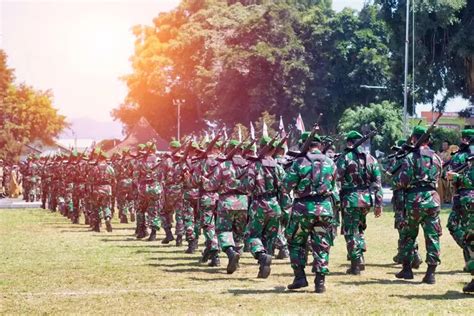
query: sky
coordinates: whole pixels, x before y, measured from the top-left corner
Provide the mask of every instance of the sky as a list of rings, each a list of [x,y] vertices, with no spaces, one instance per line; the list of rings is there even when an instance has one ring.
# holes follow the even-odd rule
[[[127,92],[126,85],[118,78],[131,72],[129,58],[133,53],[134,38],[131,32],[131,26],[138,24],[150,24],[153,18],[161,11],[169,11],[181,1],[177,0],[22,0],[0,0],[0,47],[7,52],[9,66],[15,69],[17,82],[25,82],[39,89],[51,89],[54,94],[54,106],[69,119],[86,117],[101,121],[113,121],[109,113],[124,100]],[[338,11],[347,6],[357,9],[362,7],[364,0],[333,0],[333,7]]]

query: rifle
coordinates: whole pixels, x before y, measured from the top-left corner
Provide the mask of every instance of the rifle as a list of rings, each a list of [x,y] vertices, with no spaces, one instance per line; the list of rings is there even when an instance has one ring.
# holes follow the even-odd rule
[[[269,143],[264,146],[264,147],[260,149],[258,154],[257,155],[257,160],[260,160],[264,158],[266,154],[270,151],[278,137],[278,134],[276,134],[270,141]]]
[[[378,133],[377,130],[374,130],[364,136],[356,142],[354,143],[352,147],[349,147],[345,148],[343,152],[336,157],[334,161],[336,162],[347,154],[354,151],[356,149],[361,145],[374,136]]]
[[[424,134],[418,138],[417,142],[412,146],[405,144],[397,153],[395,158],[400,159],[406,156],[417,149],[424,143],[429,139],[430,135],[436,127],[436,125],[439,120],[443,114],[439,113],[438,117],[436,119],[430,126]]]
[[[185,151],[183,152],[183,156],[181,157],[180,162],[181,163],[186,161],[188,154],[189,156],[189,151],[191,150],[192,146],[192,140],[189,140],[186,145]]]
[[[220,161],[225,161],[230,160],[234,157],[238,150],[242,148],[241,147],[250,137],[249,135],[236,146],[235,146],[224,158],[220,157],[216,159]],[[255,141],[256,140],[252,141],[255,142]],[[250,144],[253,145],[253,143]],[[247,145],[246,149],[248,147]]]
[[[319,128],[319,124],[318,126],[319,118],[318,121],[314,124],[310,134],[306,140],[305,141],[300,151],[297,156],[298,157],[302,157],[306,155],[309,150],[317,131]]]
[[[285,141],[286,143],[289,137],[287,134],[276,146],[275,148],[282,148],[285,143]]]
[[[457,173],[461,172],[463,170],[467,167],[468,167],[470,162],[474,160],[474,156],[469,156],[466,162],[463,164],[452,170],[452,172]]]
[[[197,156],[196,156],[194,160],[203,159],[201,158],[207,157],[208,153],[213,149],[218,140],[219,140],[224,129],[224,127],[222,127],[218,132],[214,138],[209,144],[206,148],[206,150],[201,154]]]

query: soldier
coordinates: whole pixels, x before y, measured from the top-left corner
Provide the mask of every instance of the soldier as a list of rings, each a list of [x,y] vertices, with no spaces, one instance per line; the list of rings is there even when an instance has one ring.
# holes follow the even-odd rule
[[[393,181],[394,177],[388,172],[392,180],[392,191],[393,193],[391,202],[393,207],[394,215],[394,228],[398,230],[399,235],[397,251],[397,255],[393,257],[393,262],[401,264],[402,263],[401,254],[403,236],[402,235],[404,231],[401,226],[404,222],[406,215],[404,207],[404,192],[403,188],[398,188],[396,183]],[[418,243],[415,241],[414,249],[415,253],[414,259],[412,267],[417,270],[422,262],[418,249]],[[396,155],[390,159],[387,168],[389,172],[396,162]],[[398,140],[395,148],[397,151],[405,145],[406,140]]]
[[[288,285],[288,289],[296,289],[308,286],[305,271],[308,237],[311,237],[311,247],[314,259],[312,271],[316,273],[315,284],[316,293],[325,293],[325,277],[329,272],[328,265],[330,248],[333,244],[333,222],[334,218],[333,203],[333,197],[337,197],[336,186],[336,167],[332,160],[321,152],[321,139],[318,135],[314,135],[308,153],[304,156],[296,158],[287,171],[284,181],[284,190],[288,193],[294,190],[295,197],[290,221],[286,231],[289,245],[291,262],[295,277],[293,283]],[[311,135],[307,132],[302,134],[301,141],[305,141]]]
[[[93,211],[93,227],[94,231],[100,232],[100,228],[101,220],[104,219],[106,224],[106,228],[108,232],[112,232],[112,227],[111,223],[112,213],[111,209],[112,187],[114,184],[115,172],[105,153],[98,149],[96,160],[91,171],[91,175],[93,180],[93,184],[92,199],[94,200],[95,208]]]
[[[462,249],[466,250],[465,244],[466,242],[465,237],[469,222],[461,219],[466,217],[466,203],[461,204],[461,200],[466,200],[466,196],[469,196],[470,192],[469,188],[465,188],[461,182],[459,182],[460,186],[455,189],[455,193],[453,197],[453,201],[452,210],[449,216],[447,227],[451,235],[456,242]],[[468,158],[474,154],[474,129],[464,129],[461,134],[462,139],[459,151],[453,156],[450,162],[445,168],[448,173],[458,168],[467,163]],[[464,256],[466,263],[470,253],[464,252]]]
[[[222,250],[228,257],[227,273],[231,274],[236,271],[240,257],[239,251],[241,246],[239,243],[243,241],[244,231],[247,221],[248,198],[241,185],[240,179],[244,173],[247,162],[238,152],[240,144],[237,140],[229,140],[229,146],[230,150],[235,150],[235,155],[231,156],[227,155],[220,164],[218,164],[208,178],[203,177],[203,181],[208,182],[208,189],[218,191],[219,195],[219,199],[217,203],[216,222],[216,232],[218,236],[218,241]]]
[[[346,153],[337,158],[337,166],[338,180],[341,184],[341,189],[340,194],[343,211],[342,216],[342,232],[345,237],[348,255],[351,261],[351,266],[347,271],[348,274],[359,275],[361,270],[365,269],[363,252],[366,251],[366,244],[364,236],[364,232],[366,228],[366,216],[369,212],[371,207],[375,205],[374,212],[376,217],[381,217],[383,197],[381,182],[381,173],[376,159],[370,154],[363,152],[361,146],[353,149],[353,146],[358,140],[364,137],[356,131],[351,131],[346,135],[347,146]],[[371,193],[374,192],[375,198],[375,204]]]
[[[278,234],[282,209],[279,202],[280,188],[284,175],[284,170],[272,157],[275,149],[274,144],[269,137],[264,136],[260,141],[261,149],[259,156],[255,157],[247,169],[246,173],[243,177],[243,186],[247,193],[251,195],[251,202],[249,216],[249,222],[248,243],[252,254],[259,264],[259,269],[258,278],[267,278],[271,272],[272,253],[275,240]]]
[[[133,167],[132,158],[129,154],[129,150],[127,149],[122,152],[119,160],[117,160],[115,166],[117,179],[116,196],[117,201],[117,205],[119,212],[120,223],[128,223],[129,214],[131,219],[134,222],[134,199],[133,190],[134,192],[133,183]]]
[[[464,153],[459,153],[452,159],[456,159],[456,167],[450,167],[450,171],[447,172],[447,179],[453,182],[455,192],[453,208],[449,218],[448,228],[454,230],[451,233],[458,244],[462,246],[465,264],[465,271],[470,273],[473,277],[471,281],[462,289],[466,293],[474,293],[474,203],[474,167],[471,161],[472,154],[469,155],[470,160],[468,161],[467,157],[455,157]],[[468,144],[474,136],[474,130],[471,129],[462,131],[463,145]],[[466,161],[460,165],[458,164],[462,160]]]
[[[220,260],[218,254],[219,251],[218,242],[215,230],[215,218],[217,203],[219,197],[218,192],[210,187],[208,182],[204,181],[212,173],[214,168],[218,165],[218,161],[216,159],[219,153],[219,147],[223,144],[216,142],[213,146],[211,142],[203,155],[199,156],[196,167],[192,176],[193,187],[199,187],[199,217],[205,240],[205,248],[202,254],[201,263],[206,263],[210,258],[211,260],[209,266],[220,266]]]
[[[412,143],[417,145],[419,139],[425,139],[421,145],[409,153],[403,158],[398,160],[391,172],[394,176],[394,181],[397,185],[397,187],[403,189],[405,194],[404,203],[404,207],[406,211],[406,217],[404,222],[400,225],[402,228],[402,252],[403,268],[400,272],[396,274],[396,278],[407,279],[413,279],[412,265],[415,257],[415,246],[420,224],[422,226],[424,233],[427,252],[426,260],[428,268],[422,282],[429,284],[435,284],[435,271],[438,264],[440,264],[440,247],[439,238],[441,234],[441,228],[439,216],[440,208],[440,199],[436,190],[436,186],[440,176],[442,165],[442,160],[428,147],[429,137],[424,138],[427,132],[426,128],[420,126],[416,126],[413,131],[411,138]]]

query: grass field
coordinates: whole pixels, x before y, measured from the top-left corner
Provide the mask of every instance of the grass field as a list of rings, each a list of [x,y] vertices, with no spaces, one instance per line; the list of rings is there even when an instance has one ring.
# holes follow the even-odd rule
[[[420,283],[427,265],[422,265],[412,281],[400,281],[393,276],[400,268],[391,262],[396,250],[396,232],[393,228],[393,214],[388,212],[379,220],[370,215],[367,233],[368,247],[366,272],[360,277],[344,275],[348,265],[346,260],[344,240],[339,236],[332,250],[330,264],[331,274],[327,279],[327,292],[323,295],[315,295],[312,282],[304,291],[290,292],[284,289],[292,280],[292,272],[288,261],[274,261],[272,275],[266,280],[256,279],[258,267],[249,254],[244,254],[240,270],[230,276],[225,273],[226,258],[222,258],[222,268],[210,268],[197,262],[200,255],[184,255],[185,247],[163,246],[158,242],[137,241],[133,236],[133,224],[115,224],[113,233],[91,233],[85,225],[73,225],[59,215],[42,210],[0,210],[0,314],[169,314],[360,314],[394,314],[398,313],[419,314],[474,314],[474,296],[461,294],[462,284],[470,280],[470,276],[462,271],[464,265],[461,252],[445,229],[442,239],[442,264],[437,275],[437,284],[431,286]],[[442,214],[442,224],[446,225],[447,213]],[[421,249],[424,257],[424,241],[421,236]]]

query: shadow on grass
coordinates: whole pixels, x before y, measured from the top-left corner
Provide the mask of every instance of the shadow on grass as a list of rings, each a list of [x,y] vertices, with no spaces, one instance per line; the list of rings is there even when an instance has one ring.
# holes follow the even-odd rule
[[[285,288],[287,287],[282,286],[278,286],[271,289],[229,289],[228,292],[232,294],[237,296],[242,295],[246,295],[265,294],[301,294],[306,292],[298,291],[290,291]]]
[[[231,276],[227,278],[223,277],[202,278],[196,277],[189,277],[190,280],[197,281],[233,281],[252,282],[256,283],[260,282],[260,281],[253,278],[245,278],[233,277]]]
[[[460,290],[459,292],[455,291],[448,291],[444,294],[420,294],[398,295],[390,295],[390,297],[395,297],[407,299],[413,299],[434,300],[453,300],[468,299],[472,299],[473,296],[468,294],[462,293]]]
[[[196,261],[194,262],[176,263],[170,264],[152,263],[147,264],[148,266],[157,267],[164,267],[168,268],[179,267],[201,267],[202,265],[202,264]]]
[[[402,265],[392,262],[394,263],[382,264],[375,264],[369,263],[371,264],[367,263],[364,265],[367,267],[377,267],[388,268],[392,268],[397,266],[401,266]]]
[[[414,285],[418,284],[417,282],[405,280],[393,279],[378,279],[362,280],[352,279],[352,281],[344,281],[338,282],[339,284],[348,285],[371,285],[378,284],[389,285],[400,284],[407,285],[409,284]]]
[[[202,268],[196,268],[176,269],[163,269],[164,272],[175,273],[199,273],[218,274],[226,274],[225,271],[220,268],[211,268],[204,265]]]
[[[186,261],[197,261],[200,257],[201,256],[196,256],[188,255],[190,256],[174,257],[148,257],[147,260],[166,261],[177,261],[181,260]],[[135,253],[156,253],[153,251],[138,251]]]
[[[60,230],[61,233],[68,233],[83,232],[87,232],[91,233],[93,231],[90,229],[76,229],[74,230]]]
[[[436,274],[445,275],[462,274],[468,274],[468,272],[464,272],[463,270],[455,270],[453,271],[437,271]]]
[[[130,238],[123,238],[119,239],[115,238],[114,239],[102,238],[101,241],[106,242],[126,242],[135,241],[133,242],[139,241],[135,238],[134,238],[128,237]],[[107,236],[99,235],[95,235],[94,236],[101,237],[105,237]]]

